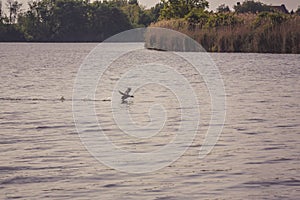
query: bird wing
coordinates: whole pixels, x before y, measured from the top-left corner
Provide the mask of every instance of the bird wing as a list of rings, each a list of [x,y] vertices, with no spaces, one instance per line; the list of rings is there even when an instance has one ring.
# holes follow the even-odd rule
[[[125,96],[128,95],[120,91],[119,92],[121,95]]]
[[[131,88],[129,88],[125,91],[125,95],[126,93],[128,95],[131,90]]]

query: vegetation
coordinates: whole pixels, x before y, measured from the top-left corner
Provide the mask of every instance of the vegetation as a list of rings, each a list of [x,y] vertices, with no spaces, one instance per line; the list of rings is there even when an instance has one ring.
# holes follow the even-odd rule
[[[251,0],[247,0],[235,6],[233,12],[224,3],[217,8],[217,12],[207,11],[209,5],[207,0],[163,0],[150,9],[146,9],[138,3],[138,0],[113,0],[95,1],[91,2],[88,0],[38,0],[29,2],[29,10],[21,10],[22,5],[16,0],[6,0],[6,12],[3,11],[0,5],[0,41],[48,41],[52,42],[69,41],[79,41],[83,42],[92,41],[102,41],[110,36],[128,29],[139,27],[160,27],[172,29],[186,34],[201,44],[207,51],[220,52],[259,52],[282,53],[300,53],[300,7],[292,14],[285,14],[275,10],[271,7],[265,4]],[[159,48],[159,43],[167,47],[166,41],[176,41],[171,38],[168,40],[152,31],[147,45],[150,49],[151,47]]]
[[[9,11],[9,16],[8,21],[10,24],[15,23],[16,19],[22,5],[22,4],[16,1],[10,0],[8,0],[7,3],[7,7]]]
[[[296,12],[297,15],[300,15],[300,6],[299,6]]]
[[[259,15],[250,14],[236,15],[232,13],[224,14],[215,14],[211,15],[206,13],[207,17],[199,23],[194,24],[189,22],[184,19],[176,19],[161,21],[151,26],[172,29],[181,32],[189,36],[201,44],[207,51],[214,52],[248,52],[271,53],[300,53],[300,16],[286,16],[282,17],[281,14],[275,13],[262,13]],[[163,43],[161,38],[153,33],[152,38],[152,43],[154,43],[156,48],[160,47],[156,45]],[[171,46],[173,44],[163,44]],[[172,48],[166,48],[170,50]]]
[[[192,11],[196,9],[199,10],[203,10],[206,8],[208,8],[208,2],[205,0],[170,0],[168,1],[162,0],[163,6],[163,7],[160,13],[160,19],[161,19],[182,18],[189,14]]]
[[[271,9],[271,7],[259,2],[250,1],[246,1],[241,4],[237,5],[234,12],[230,12],[228,6],[224,5],[219,6],[216,13],[207,11],[202,8],[194,8],[185,13],[184,17],[180,15],[171,18],[167,17],[155,23],[151,24],[152,27],[161,27],[176,30],[189,36],[201,44],[207,51],[214,52],[250,52],[273,53],[300,53],[300,17],[295,14],[285,14]],[[164,49],[172,50],[174,44],[170,43],[176,39],[168,38],[168,40],[153,31],[147,37],[146,47],[160,49],[162,45]],[[176,13],[176,9],[168,12],[172,13]]]
[[[221,13],[224,12],[230,12],[230,8],[224,4],[222,4],[217,8],[217,12]]]
[[[8,0],[8,17],[1,12],[0,29],[0,41],[102,41],[108,37],[117,33],[136,27],[141,27],[149,25],[153,21],[152,13],[139,6],[137,0],[116,0],[100,2],[101,1],[95,1],[91,3],[85,0],[48,0],[34,1],[29,3],[29,9],[24,12],[20,12],[21,5],[18,1]]]
[[[270,6],[267,5],[257,1],[257,2],[252,0],[248,0],[246,1],[245,1],[241,4],[236,5],[234,6],[234,10],[238,13],[253,13],[264,12],[268,12],[272,10],[270,7]]]

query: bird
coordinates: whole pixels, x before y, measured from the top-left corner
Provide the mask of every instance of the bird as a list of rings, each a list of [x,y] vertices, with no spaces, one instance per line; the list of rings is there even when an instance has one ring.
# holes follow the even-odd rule
[[[64,96],[61,96],[60,101],[63,101],[61,102],[65,101],[65,100]]]
[[[121,98],[123,102],[128,98],[130,97],[133,98],[135,97],[133,95],[129,95],[129,93],[131,90],[131,88],[127,88],[127,89],[124,93],[120,91],[118,92],[123,96]]]

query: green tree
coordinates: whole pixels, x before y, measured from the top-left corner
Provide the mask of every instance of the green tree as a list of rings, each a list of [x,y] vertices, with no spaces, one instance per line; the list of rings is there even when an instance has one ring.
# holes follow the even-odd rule
[[[20,10],[22,5],[22,3],[20,3],[16,0],[15,1],[13,0],[7,0],[7,5],[6,3],[9,13],[9,23],[11,24],[15,23]]]
[[[300,15],[300,6],[298,6],[298,8],[295,13],[298,15]]]
[[[80,39],[84,40],[84,36],[87,30],[86,27],[87,22],[88,24],[88,19],[86,15],[87,13],[87,4],[85,1],[63,0],[58,0],[55,2],[55,6],[53,12],[54,17],[55,15],[55,20],[57,23],[59,35],[55,36],[57,37],[61,40],[68,41],[75,41]]]
[[[142,12],[140,7],[136,4],[128,4],[126,5],[121,7],[121,9],[127,16],[131,24],[134,24],[132,25],[137,26],[139,23],[139,21],[141,13]]]
[[[151,21],[153,22],[157,22],[160,16],[161,11],[164,7],[164,3],[162,2],[157,3],[154,7],[153,6],[150,10],[150,14],[149,14],[151,17]]]
[[[139,24],[145,26],[145,27],[149,25],[153,22],[154,22],[154,20],[153,16],[151,12],[151,10],[145,10],[143,8],[140,14],[139,20]]]
[[[218,13],[229,12],[230,12],[230,11],[229,7],[224,4],[220,4],[222,5],[218,6],[217,11]]]
[[[24,41],[25,39],[23,34],[18,27],[16,23],[12,24],[6,16],[5,17],[2,8],[2,1],[0,1],[0,40],[3,41],[9,42]],[[11,17],[11,21],[12,21],[14,16],[12,13]],[[16,14],[18,13],[17,11]]]
[[[160,16],[161,19],[182,18],[183,18],[194,9],[199,9],[203,10],[208,7],[209,3],[205,0],[171,0],[165,1],[167,0],[162,0],[163,5],[164,5],[163,9],[161,9]]]
[[[132,27],[126,15],[116,6],[107,2],[96,1],[92,3],[82,0],[44,0],[37,2],[33,2],[29,4],[29,10],[20,16],[18,25],[24,34],[27,40],[32,41],[102,41],[108,37],[122,31],[130,29]]]
[[[117,7],[121,8],[119,7],[126,6],[128,4],[127,0],[111,0],[103,2],[109,5],[109,6],[113,6]]]
[[[128,3],[128,4],[133,5],[138,5],[138,1],[136,0],[129,0]]]
[[[204,26],[207,22],[210,17],[210,15],[208,11],[206,11],[198,9],[194,9],[186,15],[185,18],[190,24],[197,24],[201,26]]]
[[[271,11],[271,8],[267,5],[264,4],[260,2],[257,2],[253,0],[247,0],[240,4],[234,6],[234,10],[238,13],[254,13],[267,11]]]
[[[2,1],[0,0],[0,23],[2,23]]]
[[[127,17],[134,28],[135,27],[141,27],[148,26],[153,20],[152,16],[150,11],[139,5],[137,0],[129,0],[127,4],[126,3],[122,4],[119,4],[118,8],[120,8]]]
[[[18,24],[20,28],[24,34],[27,40],[31,41],[32,40],[44,41],[49,40],[49,41],[53,40],[55,33],[54,29],[57,29],[57,22],[55,21],[53,16],[54,4],[52,4],[50,0],[42,0],[44,1],[36,2],[32,2],[28,4],[29,6],[29,10],[25,13],[21,14],[19,17]]]
[[[88,24],[89,36],[94,40],[98,41],[102,41],[108,37],[112,35],[116,34],[122,31],[132,28],[132,27],[127,17],[119,8],[115,7],[113,7],[110,5],[96,1],[90,4],[89,5],[89,20]]]

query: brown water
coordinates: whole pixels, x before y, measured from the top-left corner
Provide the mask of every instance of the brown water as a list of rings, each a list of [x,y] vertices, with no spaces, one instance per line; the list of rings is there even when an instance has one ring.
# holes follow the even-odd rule
[[[32,44],[0,43],[0,50],[0,120],[0,199],[63,199],[67,198],[72,199],[297,199],[300,194],[300,94],[299,86],[300,80],[299,55],[245,54],[210,54],[219,68],[225,85],[227,105],[225,126],[218,142],[211,153],[203,159],[198,159],[199,149],[208,126],[210,115],[209,96],[200,77],[188,80],[195,86],[200,101],[201,119],[201,127],[192,145],[178,160],[164,168],[153,172],[142,174],[134,174],[117,171],[97,161],[86,149],[78,136],[73,119],[72,106],[73,85],[79,66],[85,57],[97,44]],[[115,139],[115,143],[123,148],[138,152],[152,150],[165,144],[172,136],[179,122],[177,102],[172,93],[168,93],[164,88],[147,85],[135,93],[135,98],[127,104],[120,104],[120,109],[129,109],[134,121],[143,124],[148,122],[148,107],[155,102],[165,106],[170,113],[171,120],[167,122],[162,136],[158,135],[138,142],[123,136],[111,119],[110,101],[100,101],[96,103],[97,115],[107,135]],[[109,89],[119,76],[118,71],[107,71],[108,84],[98,88],[96,98],[101,99],[109,97]],[[153,51],[152,56],[159,57],[159,53]],[[130,63],[132,58],[121,62]],[[59,99],[64,95],[65,101]]]

